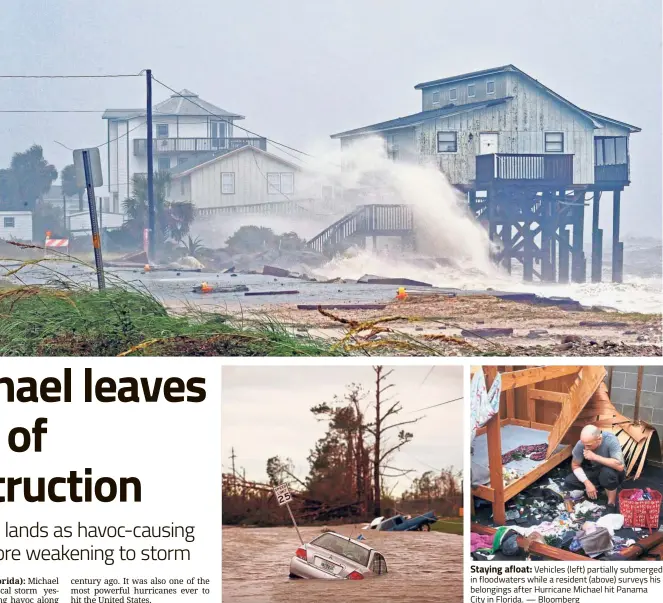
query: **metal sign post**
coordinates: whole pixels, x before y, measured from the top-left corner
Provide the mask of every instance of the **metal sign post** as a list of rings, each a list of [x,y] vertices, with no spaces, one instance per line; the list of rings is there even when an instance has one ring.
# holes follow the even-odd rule
[[[105,278],[103,268],[103,263],[99,227],[97,219],[96,202],[92,178],[92,166],[91,164],[89,150],[83,150],[82,155],[89,209],[90,215],[93,245],[94,251],[98,285],[99,290],[105,290]]]
[[[304,542],[299,531],[298,527],[291,509],[289,504],[292,500],[292,496],[290,492],[287,484],[282,484],[274,488],[274,492],[279,506],[286,506],[298,535],[299,538],[302,545],[304,545]]]

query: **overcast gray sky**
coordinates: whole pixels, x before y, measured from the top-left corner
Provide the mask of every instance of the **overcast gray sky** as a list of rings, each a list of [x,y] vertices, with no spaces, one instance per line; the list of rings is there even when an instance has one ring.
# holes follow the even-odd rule
[[[632,185],[623,196],[623,234],[661,235],[661,0],[556,0],[552,2],[525,0],[451,0],[325,0],[238,1],[180,0],[3,0],[0,24],[0,70],[5,74],[132,73],[151,67],[155,76],[176,89],[188,88],[214,104],[247,116],[244,126],[297,148],[317,151],[321,145],[333,145],[329,134],[419,111],[421,94],[412,88],[417,82],[512,63],[583,108],[637,125],[644,130],[632,137]],[[0,80],[0,109],[93,109],[139,107],[144,105],[144,80]],[[7,164],[13,152],[39,142],[58,169],[71,162],[71,154],[52,141],[57,140],[72,148],[101,144],[107,137],[100,113],[71,115],[1,114],[0,167]],[[156,84],[155,103],[171,94]],[[602,224],[610,225],[610,208],[603,204]]]
[[[236,469],[244,468],[248,479],[266,482],[266,459],[276,455],[294,460],[297,476],[304,480],[310,469],[306,458],[327,429],[326,423],[317,421],[310,408],[319,403],[332,401],[335,394],[344,395],[347,386],[355,382],[374,394],[375,374],[371,366],[291,367],[223,367],[222,427],[222,460],[224,471],[229,471],[233,446],[236,454]],[[415,435],[412,441],[393,457],[394,466],[415,470],[419,476],[425,471],[453,466],[459,471],[463,464],[463,400],[458,401],[420,412],[416,412],[422,408],[463,396],[463,382],[462,367],[443,367],[412,366],[395,368],[389,382],[396,386],[388,390],[402,405],[401,421],[426,417],[407,428]],[[410,484],[407,477],[390,481],[400,492]]]

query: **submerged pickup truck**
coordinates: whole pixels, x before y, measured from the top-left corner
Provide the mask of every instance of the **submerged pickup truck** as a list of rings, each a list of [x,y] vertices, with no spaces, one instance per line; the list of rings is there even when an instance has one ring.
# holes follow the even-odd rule
[[[418,531],[425,530],[430,531],[430,525],[439,520],[432,510],[424,514],[414,517],[398,515],[386,519],[383,517],[379,517],[373,520],[370,525],[370,529],[375,529],[379,531]]]

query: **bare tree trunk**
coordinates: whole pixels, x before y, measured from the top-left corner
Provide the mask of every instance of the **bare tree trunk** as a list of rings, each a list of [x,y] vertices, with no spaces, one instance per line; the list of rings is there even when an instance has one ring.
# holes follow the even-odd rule
[[[374,473],[373,477],[374,495],[374,516],[377,517],[381,516],[381,490],[380,469],[381,439],[382,435],[381,430],[381,378],[383,367],[379,366],[374,369],[376,373],[376,391],[375,414],[375,433],[374,456]]]

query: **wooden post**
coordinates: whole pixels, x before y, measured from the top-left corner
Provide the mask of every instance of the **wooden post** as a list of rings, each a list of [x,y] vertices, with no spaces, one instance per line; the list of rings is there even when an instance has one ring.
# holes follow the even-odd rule
[[[534,243],[533,242],[533,233],[531,229],[531,222],[525,224],[522,232],[524,237],[523,246],[523,276],[524,280],[529,282],[533,280]]]
[[[612,278],[613,282],[621,283],[623,279],[623,276],[620,269],[621,265],[621,254],[622,248],[619,241],[620,235],[620,197],[621,191],[617,190],[613,192],[613,211],[612,240]]]
[[[503,225],[502,228],[501,236],[503,244],[503,250],[502,265],[510,275],[512,271],[512,227],[511,222],[507,220]]]
[[[584,229],[584,204],[574,209],[576,214],[573,229],[572,267],[572,278],[573,282],[581,283],[585,281],[585,258],[583,249]]]
[[[644,370],[644,366],[640,366],[638,369],[637,378],[637,382],[634,407],[634,416],[633,418],[635,422],[639,421],[640,404],[640,400]]]
[[[566,227],[561,227],[559,233],[559,280],[560,283],[568,283],[569,281],[570,237],[569,232]]]
[[[493,519],[496,525],[504,525],[506,521],[506,514],[505,506],[503,470],[501,446],[501,429],[500,412],[499,411],[488,422],[486,426],[487,430],[487,438],[490,480],[491,487],[494,491],[493,512]],[[497,367],[483,366],[486,384],[486,389],[489,391],[497,375]]]
[[[592,263],[591,270],[593,283],[601,282],[602,278],[602,231],[599,227],[600,199],[601,195],[601,191],[594,191],[592,228]]]
[[[550,219],[549,212],[550,206],[549,191],[543,191],[541,199],[541,205],[539,211],[539,219],[541,227],[541,281],[550,281]]]

